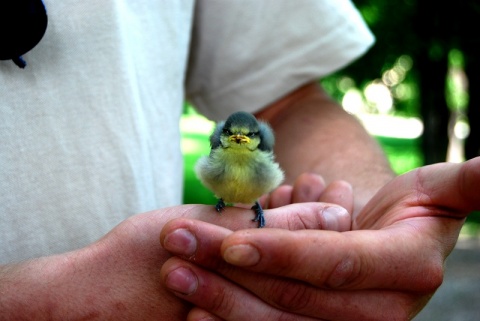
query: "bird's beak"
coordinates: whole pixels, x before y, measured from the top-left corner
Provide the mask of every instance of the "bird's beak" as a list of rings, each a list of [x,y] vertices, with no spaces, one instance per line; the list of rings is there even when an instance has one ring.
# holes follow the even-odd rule
[[[250,138],[244,135],[236,134],[238,135],[231,135],[229,138],[230,141],[235,142],[238,144],[245,143],[250,143]]]

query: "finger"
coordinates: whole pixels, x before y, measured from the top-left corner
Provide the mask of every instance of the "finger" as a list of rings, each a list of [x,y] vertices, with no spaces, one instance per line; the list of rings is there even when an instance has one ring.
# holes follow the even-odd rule
[[[311,173],[304,173],[298,177],[293,186],[287,185],[282,185],[269,194],[263,195],[259,200],[263,207],[264,208],[275,208],[294,203],[309,202],[317,202],[317,201],[335,204],[339,205],[345,208],[351,213],[353,209],[353,190],[351,185],[345,181],[335,181],[326,186],[323,178],[319,175]]]
[[[342,291],[321,289],[290,279],[233,268],[218,257],[222,240],[233,232],[211,224],[190,220],[181,219],[170,222],[166,229],[173,228],[172,234],[167,234],[163,242],[164,246],[168,248],[170,243],[177,236],[176,231],[181,230],[196,230],[194,238],[198,240],[198,246],[194,254],[186,256],[186,259],[215,271],[254,293],[264,301],[282,310],[308,316],[339,320],[383,320],[388,319],[383,313],[388,310],[390,316],[399,315],[399,319],[406,319],[404,313],[418,310],[415,304],[423,294],[416,294],[409,291],[410,295],[387,291],[360,290],[356,291]],[[312,276],[319,272],[315,266],[316,262],[309,262],[312,268],[308,273]],[[208,282],[224,282],[210,277]],[[204,300],[213,300],[212,295],[205,295]],[[179,241],[177,248],[182,248],[183,243]],[[338,316],[340,310],[344,318]],[[202,306],[211,312],[208,306]],[[305,266],[305,259],[301,262]],[[365,313],[365,318],[360,317]],[[363,307],[360,311],[358,307]]]
[[[420,200],[427,205],[435,205],[448,207],[464,213],[480,209],[480,199],[479,195],[480,177],[480,156],[460,164],[452,164],[446,163],[433,165],[420,168],[409,175],[409,182],[411,185],[411,189],[416,189],[419,193]]]
[[[351,214],[345,209],[335,204],[314,202],[309,203],[299,203],[291,204],[277,208],[266,210],[265,215],[267,223],[267,227],[272,228],[279,228],[292,230],[305,229],[316,229],[340,231],[346,231],[351,229]]]
[[[209,266],[219,266],[225,263],[219,256],[219,252],[221,244],[224,238],[233,233],[231,230],[212,224],[200,221],[187,219],[177,219],[169,222],[163,227],[160,236],[160,242],[164,249],[175,255],[197,262],[210,262]]]
[[[249,321],[254,320],[313,320],[313,319],[296,315],[273,308],[248,291],[230,282],[215,274],[202,269],[195,265],[177,258],[171,258],[162,266],[161,273],[162,279],[166,287],[179,297],[225,320]]]
[[[268,304],[281,310],[301,315],[330,320],[342,321],[361,320],[409,320],[423,308],[430,298],[432,294],[417,293],[409,291],[400,292],[385,290],[359,290],[349,291],[317,288],[290,279],[269,277],[262,274],[229,268],[225,269],[221,268],[217,271],[228,279],[252,292]]]
[[[372,231],[355,231],[340,233],[328,231],[318,231],[310,230],[292,231],[272,229],[265,233],[255,230],[238,231],[227,236],[221,245],[221,253],[226,262],[236,266],[244,267],[256,272],[266,273],[303,281],[318,287],[355,290],[368,289],[391,289],[417,291],[433,291],[441,284],[443,275],[443,257],[436,240],[422,239],[424,231],[438,231],[448,225],[440,219],[430,223],[428,228],[422,227],[422,221],[412,228],[411,223],[388,230]],[[432,229],[432,224],[439,225]],[[412,259],[405,263],[405,258]]]
[[[353,225],[353,229],[372,228],[380,228],[408,218],[422,216],[465,218],[471,211],[480,209],[480,198],[478,194],[478,186],[480,186],[480,156],[461,164],[441,163],[419,168],[398,177],[382,188],[363,209],[355,219]],[[396,210],[389,210],[394,207],[399,208],[398,203],[411,209],[400,212]],[[370,214],[375,212],[377,215]]]
[[[251,222],[245,219],[245,215],[251,211],[238,208],[229,208],[228,219],[226,219],[227,213],[220,215],[213,212],[211,216],[203,217],[204,212],[200,211],[198,207],[191,207],[181,216],[193,217],[208,218],[208,224],[201,221],[183,218],[172,220],[165,224],[160,235],[160,241],[164,248],[172,253],[186,257],[192,256],[197,252],[198,240],[206,243],[204,248],[219,248],[219,244],[209,244],[206,242],[214,242],[212,238],[208,237],[209,233],[223,233],[222,239],[231,233],[231,230],[243,229],[248,228]],[[334,205],[322,203],[303,203],[299,204],[293,204],[279,208],[265,211],[268,226],[273,227],[293,230],[304,229],[328,229],[340,231],[349,230],[351,221],[349,213],[344,209]],[[201,235],[195,239],[194,235]]]
[[[319,200],[317,201],[329,203],[336,204],[346,209],[349,213],[353,213],[353,189],[351,184],[347,182],[342,180],[337,180],[339,181],[334,181],[327,186],[320,196]]]
[[[292,199],[292,203],[311,202],[317,201],[324,190],[326,185],[324,179],[319,175],[312,173],[303,173],[298,177],[294,183],[293,190]]]
[[[292,195],[293,187],[289,185],[282,185],[267,195],[265,195],[266,200],[264,208],[276,208],[288,205],[292,203]]]
[[[309,228],[314,229],[325,229],[342,231],[350,229],[351,223],[350,214],[343,208],[335,204],[321,203],[310,203],[292,204],[278,208],[270,209],[264,211],[266,222],[266,227],[286,228],[292,230]],[[197,219],[235,230],[253,228],[257,228],[258,224],[252,221],[254,214],[253,210],[238,207],[228,206],[220,214],[216,211],[214,206],[198,205],[185,205],[166,209],[162,211],[161,215],[173,218],[186,217]]]

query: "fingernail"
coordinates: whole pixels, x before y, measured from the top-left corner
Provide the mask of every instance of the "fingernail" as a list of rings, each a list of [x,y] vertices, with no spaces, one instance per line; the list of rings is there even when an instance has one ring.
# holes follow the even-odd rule
[[[229,263],[237,266],[241,266],[245,267],[248,266],[252,266],[256,264],[260,261],[260,254],[256,248],[250,245],[244,244],[240,245],[236,245],[228,247],[224,252],[223,258]]]
[[[190,270],[186,268],[179,267],[168,274],[165,280],[166,286],[171,290],[177,292],[181,294],[188,295],[193,294],[196,290],[198,286],[198,280],[195,274]]]
[[[166,236],[164,240],[164,247],[166,250],[175,254],[186,256],[192,256],[196,253],[197,247],[197,243],[196,239],[193,234],[189,231],[185,229],[177,229]]]
[[[340,220],[343,220],[348,213],[346,210],[340,207],[335,207],[331,206],[331,207],[324,208],[322,218],[323,216],[323,224],[322,229],[326,230],[339,231],[340,227]]]

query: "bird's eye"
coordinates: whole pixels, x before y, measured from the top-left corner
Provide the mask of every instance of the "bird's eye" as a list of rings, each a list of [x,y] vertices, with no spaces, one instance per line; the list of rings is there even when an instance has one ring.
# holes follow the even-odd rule
[[[247,134],[248,137],[253,138],[257,136],[258,136],[259,133],[257,132],[251,132]]]
[[[230,130],[225,128],[224,130],[223,128],[223,133],[226,135],[231,136],[233,134]]]

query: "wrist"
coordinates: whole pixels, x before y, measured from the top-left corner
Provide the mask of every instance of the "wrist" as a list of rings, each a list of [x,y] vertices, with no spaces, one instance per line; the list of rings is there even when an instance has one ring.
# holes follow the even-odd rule
[[[46,320],[53,314],[49,310],[54,307],[53,301],[51,297],[51,292],[47,290],[47,284],[56,288],[55,275],[54,271],[59,271],[63,268],[57,264],[52,258],[41,258],[14,264],[8,264],[0,268],[0,309],[6,320]]]
[[[65,254],[34,259],[20,263],[4,265],[0,267],[0,310],[5,320],[65,320],[65,316],[85,315],[78,309],[86,307],[75,298],[78,293],[85,295],[82,290],[74,287],[82,284],[74,281],[77,277],[76,271],[77,261],[82,259],[82,250]]]

